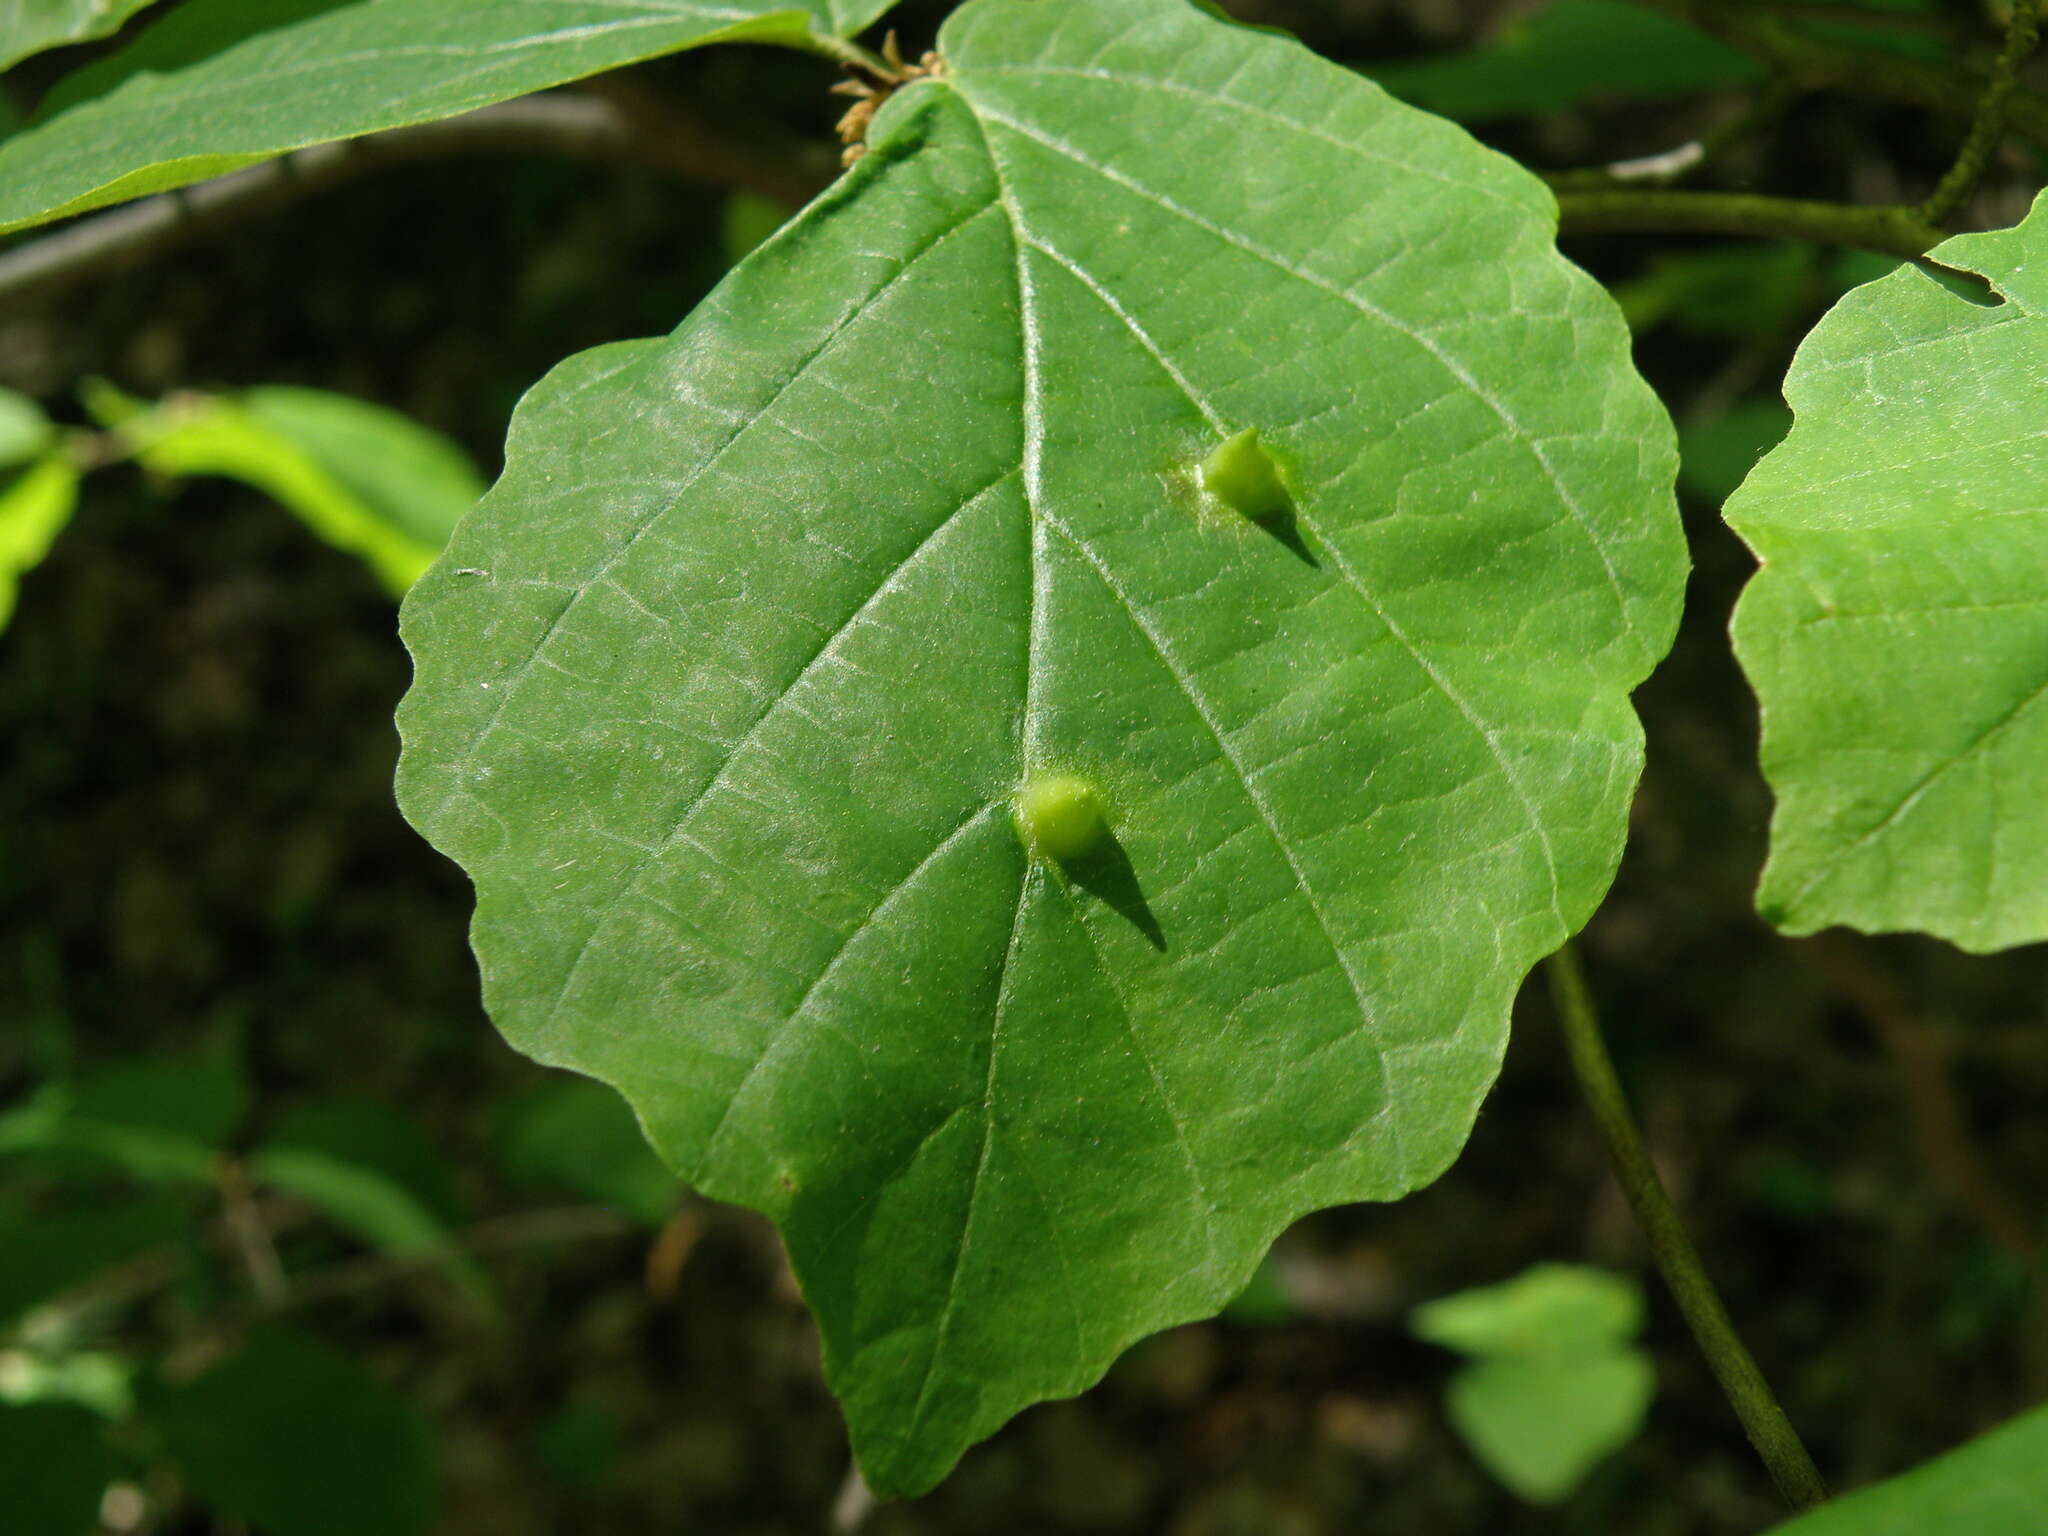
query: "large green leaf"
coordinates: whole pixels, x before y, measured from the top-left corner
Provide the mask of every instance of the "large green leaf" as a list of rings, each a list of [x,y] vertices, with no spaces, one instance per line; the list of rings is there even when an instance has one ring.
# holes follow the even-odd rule
[[[138,73],[107,95],[84,102],[0,145],[0,233],[211,177],[302,147],[450,116],[669,52],[713,42],[755,41],[822,50],[826,33],[855,29],[886,8],[886,0],[395,0],[364,0],[254,36],[177,71]]]
[[[1951,1533],[1955,1536],[2048,1536],[2048,1406],[2027,1413],[1961,1447],[1885,1482],[1847,1495],[1774,1529],[1770,1536],[1923,1536],[1927,1533]]]
[[[773,1214],[822,1326],[827,1367],[877,1490],[919,1490],[1022,1404],[1086,1387],[1133,1338],[1227,1303],[1278,1230],[1309,1208],[1413,1190],[1452,1160],[1496,1071],[1520,978],[1589,915],[1614,870],[1641,747],[1626,695],[1669,642],[1682,583],[1671,427],[1627,364],[1628,336],[1609,299],[1555,254],[1549,194],[1506,161],[1284,39],[1231,25],[1182,0],[975,0],[941,34],[948,71],[893,98],[856,170],[745,262],[671,339],[609,346],[564,363],[521,407],[506,472],[404,610],[419,675],[403,712],[405,809],[476,881],[475,941],[493,1016],[522,1049],[621,1087],[669,1162],[702,1190]],[[1061,865],[1027,854],[1012,820],[1019,781],[1053,773],[1087,778],[1112,837]],[[1294,504],[1255,523],[1201,488],[1193,466],[1215,454],[1249,492],[1262,479],[1258,431]],[[1061,828],[1086,830],[1092,797],[1072,795]]]
[[[102,1421],[91,1412],[69,1404],[38,1403],[21,1406],[0,1406],[0,1488],[4,1488],[8,1526],[28,1536],[90,1536],[103,1529],[98,1518],[102,1498],[118,1467]]]
[[[1922,929],[1980,951],[2048,937],[2048,802],[2037,792],[2048,765],[2048,369],[2048,196],[2014,229],[1952,238],[1932,254],[1945,265],[1983,274],[2002,300],[1990,307],[1910,266],[1851,291],[1806,339],[1785,384],[1796,423],[1728,503],[1725,515],[1763,562],[1736,610],[1735,645],[1762,704],[1764,770],[1779,798],[1758,907],[1784,930],[1803,934],[1837,922],[1869,930]]]
[[[53,47],[109,36],[155,0],[0,0],[0,69],[6,69],[25,57]]]

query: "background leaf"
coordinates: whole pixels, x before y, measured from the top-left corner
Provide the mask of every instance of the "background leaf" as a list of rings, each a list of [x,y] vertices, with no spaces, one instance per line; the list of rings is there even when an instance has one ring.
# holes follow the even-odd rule
[[[650,1149],[632,1112],[619,1095],[601,1084],[565,1076],[513,1101],[501,1110],[494,1140],[501,1167],[510,1178],[523,1185],[573,1191],[653,1227],[659,1227],[675,1210],[678,1192],[675,1176]]]
[[[118,1466],[99,1417],[82,1408],[54,1402],[0,1407],[0,1489],[4,1489],[6,1517],[11,1527],[27,1536],[89,1536],[100,1529],[98,1517],[102,1495]]]
[[[1653,99],[1754,83],[1762,78],[1762,68],[1747,55],[1683,23],[1622,0],[1556,0],[1532,14],[1509,21],[1494,40],[1480,48],[1446,57],[1363,67],[1365,72],[1403,100],[1463,121],[1482,122],[1505,117],[1553,113],[1591,98]]]
[[[863,1465],[879,1492],[918,1491],[1023,1403],[1082,1389],[1135,1337],[1227,1303],[1282,1225],[1319,1204],[1403,1194],[1451,1161],[1498,1066],[1510,1000],[1527,968],[1585,920],[1613,872],[1641,745],[1625,696],[1669,641],[1682,576],[1669,423],[1627,364],[1627,334],[1609,299],[1554,253],[1549,195],[1506,162],[1283,39],[1220,23],[1177,1],[977,0],[941,34],[948,73],[893,98],[856,170],[745,263],[672,340],[600,348],[557,369],[514,422],[508,470],[404,612],[418,677],[402,716],[406,811],[477,883],[476,942],[493,1016],[522,1049],[621,1086],[669,1161],[700,1189],[774,1214],[816,1314]],[[1080,773],[1100,786],[1113,837],[1065,868],[1027,858],[1009,800],[1027,772]],[[1248,425],[1273,452],[1296,505],[1262,525],[1200,493],[1191,466]]]
[[[299,148],[445,117],[674,51],[714,42],[753,41],[816,49],[817,30],[860,24],[884,7],[878,0],[738,0],[722,4],[707,0],[531,0],[514,6],[461,0],[365,0],[255,35],[170,73],[138,71],[109,93],[80,103],[0,144],[0,233],[216,176]]]
[[[238,1352],[194,1381],[157,1390],[146,1403],[148,1415],[193,1491],[223,1513],[254,1525],[271,1536],[418,1536],[432,1525],[435,1450],[431,1432],[421,1416],[355,1363],[324,1346],[281,1327],[256,1331]]]
[[[1979,951],[2048,937],[2048,805],[2036,791],[2048,764],[2048,592],[2048,442],[2040,407],[2048,388],[2048,196],[2017,229],[1952,238],[1932,254],[1943,265],[1983,274],[2002,300],[1990,308],[1908,266],[1850,292],[1804,342],[1785,385],[1795,425],[1727,504],[1726,518],[1762,561],[1734,616],[1735,646],[1762,705],[1764,771],[1779,799],[1757,906],[1786,932],[1805,934],[1837,922],[1869,930],[1922,929]]]
[[[1533,1503],[1554,1504],[1569,1496],[1595,1464],[1633,1439],[1641,1427],[1656,1386],[1651,1362],[1638,1350],[1623,1350],[1574,1359],[1497,1358],[1478,1362],[1462,1369],[1450,1384],[1446,1399],[1453,1423],[1485,1466],[1516,1494]]]
[[[35,401],[14,391],[0,388],[0,470],[13,469],[38,457],[48,448],[54,435],[53,426]]]
[[[1411,1319],[1412,1331],[1425,1340],[1474,1357],[1577,1357],[1612,1349],[1633,1339],[1642,1326],[1643,1304],[1639,1287],[1625,1278],[1583,1266],[1550,1264],[1535,1266],[1510,1281],[1441,1298],[1416,1309]]]
[[[80,473],[67,457],[58,452],[41,459],[0,488],[0,630],[4,628],[13,611],[20,577],[39,564],[76,509]]]
[[[47,49],[111,35],[155,0],[7,0],[0,7],[0,71],[24,58]]]

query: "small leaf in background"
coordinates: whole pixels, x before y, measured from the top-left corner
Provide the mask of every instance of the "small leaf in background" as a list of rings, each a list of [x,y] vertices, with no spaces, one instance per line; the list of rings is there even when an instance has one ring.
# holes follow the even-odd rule
[[[292,1147],[267,1147],[252,1154],[246,1164],[249,1173],[262,1184],[309,1203],[345,1229],[383,1252],[401,1256],[438,1256],[450,1277],[472,1300],[484,1300],[490,1291],[483,1273],[468,1256],[452,1246],[446,1226],[410,1192],[380,1171],[317,1151]]]
[[[290,1105],[276,1117],[263,1141],[266,1148],[311,1151],[374,1170],[404,1189],[445,1223],[462,1220],[466,1207],[458,1188],[455,1170],[431,1140],[418,1119],[380,1099],[352,1096],[333,1096]]]
[[[101,1501],[119,1466],[100,1417],[85,1409],[57,1402],[0,1407],[0,1527],[17,1536],[91,1536],[98,1530]]]
[[[2031,1410],[1960,1447],[1882,1483],[1840,1495],[1818,1509],[1773,1528],[1768,1536],[2041,1536],[2048,1531],[2048,1405]]]
[[[404,419],[368,406],[341,425],[344,413],[305,409],[303,398],[281,410],[273,399],[268,411],[292,420],[299,431],[312,423],[317,452],[238,401],[219,397],[179,397],[118,423],[134,446],[136,460],[153,473],[174,479],[198,475],[216,475],[239,480],[269,494],[328,544],[362,558],[394,596],[402,595],[439,553],[455,490],[463,484],[446,455],[418,450],[428,431],[411,423],[385,437],[385,447],[397,450],[391,466],[355,466],[344,480],[329,468],[326,458],[339,458],[349,433],[376,442],[375,416],[402,423]],[[421,469],[424,477],[415,485],[412,476]]]
[[[1850,291],[1804,341],[1784,386],[1796,418],[1789,436],[1754,468],[1724,513],[1761,562],[1735,610],[1735,648],[1761,704],[1763,770],[1778,798],[1757,908],[1784,931],[1803,935],[1837,923],[1875,932],[1917,928],[1978,952],[2048,938],[2048,802],[2038,791],[2048,768],[2048,592],[2048,435],[2042,427],[2048,368],[2048,193],[2018,227],[1956,237],[1930,252],[1933,262],[1986,277],[2001,301],[1989,307],[1909,265]]]
[[[1466,1366],[1453,1378],[1446,1393],[1450,1419],[1483,1465],[1514,1493],[1531,1503],[1554,1504],[1567,1498],[1596,1464],[1631,1441],[1639,1432],[1655,1390],[1654,1372],[1649,1359],[1637,1350],[1607,1352],[1578,1359],[1485,1359]]]
[[[1667,325],[1692,334],[1737,339],[1768,339],[1779,335],[1799,319],[1801,310],[1818,298],[1818,263],[1814,249],[1791,242],[1761,242],[1666,254],[1655,259],[1643,275],[1615,285],[1612,290],[1632,328],[1640,334]]]
[[[35,401],[14,391],[0,388],[0,470],[14,469],[42,455],[54,439],[54,426]]]
[[[535,1435],[534,1451],[541,1466],[552,1481],[566,1490],[582,1493],[601,1487],[617,1464],[621,1448],[621,1432],[616,1416],[598,1406],[573,1404],[562,1408],[542,1423]]]
[[[0,1323],[4,1323],[107,1268],[182,1236],[191,1217],[185,1205],[167,1194],[147,1194],[104,1201],[93,1208],[44,1213],[0,1208]]]
[[[13,612],[20,577],[40,563],[76,508],[80,474],[67,457],[52,453],[0,487],[0,629],[4,629]]]
[[[1679,484],[1689,494],[1716,507],[1730,497],[1763,456],[1782,441],[1791,425],[1791,412],[1779,399],[1753,399],[1740,402],[1719,416],[1680,427],[1681,466]]]
[[[1544,1264],[1502,1284],[1462,1292],[1416,1308],[1410,1326],[1419,1337],[1471,1357],[1450,1382],[1446,1403],[1454,1425],[1480,1459],[1506,1486],[1531,1503],[1554,1503],[1568,1496],[1596,1463],[1635,1437],[1654,1394],[1654,1371],[1648,1358],[1631,1344],[1643,1324],[1641,1288],[1625,1277],[1581,1266]]]
[[[71,1351],[24,1347],[0,1350],[0,1402],[17,1405],[38,1402],[60,1402],[86,1408],[107,1419],[122,1420],[132,1411],[136,1364],[127,1356],[101,1351]]]
[[[52,48],[110,36],[155,0],[17,0],[0,12],[0,71],[29,56]]]
[[[499,1113],[495,1141],[500,1166],[511,1180],[528,1186],[573,1191],[654,1228],[661,1226],[675,1210],[679,1189],[676,1177],[653,1151],[626,1101],[611,1089],[587,1079],[562,1076],[505,1105]]]
[[[1437,59],[1362,67],[1363,71],[1398,98],[1464,122],[1483,122],[1512,116],[1549,114],[1593,98],[1648,100],[1752,84],[1763,79],[1761,67],[1747,55],[1683,23],[1619,0],[1555,0],[1533,15],[1508,22],[1493,41],[1474,50]]]
[[[727,265],[735,265],[768,239],[793,217],[794,210],[776,200],[752,192],[740,191],[727,196],[724,206],[722,229],[723,246]]]
[[[255,1331],[239,1351],[192,1382],[157,1389],[145,1395],[144,1410],[194,1495],[222,1515],[247,1522],[269,1536],[424,1536],[433,1520],[436,1451],[431,1428],[418,1412],[353,1361],[317,1342],[281,1327]]]
[[[140,1058],[112,1063],[71,1081],[46,1084],[29,1102],[0,1116],[0,1154],[43,1154],[45,1162],[60,1168],[76,1157],[115,1165],[136,1177],[154,1181],[211,1184],[216,1153],[232,1138],[247,1116],[248,1086],[238,1065],[226,1057]]]
[[[250,416],[293,443],[375,515],[407,534],[422,547],[441,550],[457,522],[486,491],[484,479],[468,456],[447,437],[399,413],[364,400],[309,388],[269,386],[246,389],[237,399]]]

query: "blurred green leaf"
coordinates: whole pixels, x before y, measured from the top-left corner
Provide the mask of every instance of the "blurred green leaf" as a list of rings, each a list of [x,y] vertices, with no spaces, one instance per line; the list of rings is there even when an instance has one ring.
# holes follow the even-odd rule
[[[310,1151],[375,1170],[403,1188],[444,1222],[462,1219],[465,1211],[454,1171],[415,1118],[382,1101],[366,1097],[336,1096],[293,1104],[281,1111],[265,1138],[265,1146]]]
[[[1578,1359],[1495,1358],[1468,1365],[1453,1378],[1446,1397],[1452,1421],[1480,1461],[1506,1486],[1530,1503],[1551,1504],[1566,1498],[1597,1462],[1629,1442],[1640,1429],[1656,1386],[1649,1358],[1635,1349]]]
[[[215,1155],[234,1135],[246,1117],[249,1090],[237,1064],[223,1057],[141,1058],[115,1062],[68,1082],[47,1084],[25,1105],[0,1115],[0,1154],[46,1153],[77,1154],[113,1164],[138,1177],[155,1181],[212,1183]]]
[[[1960,1447],[1885,1482],[1840,1496],[1815,1510],[1772,1529],[1771,1536],[2031,1536],[2048,1534],[2048,1405],[2030,1411]]]
[[[304,451],[310,459],[379,518],[412,537],[421,547],[441,550],[457,522],[484,493],[486,482],[467,455],[447,437],[397,412],[361,399],[314,389],[268,386],[249,389],[238,397],[249,415]]]
[[[571,1190],[653,1227],[659,1227],[675,1209],[679,1183],[650,1147],[631,1109],[620,1095],[592,1080],[564,1076],[507,1105],[500,1115],[495,1142],[500,1163],[508,1177],[522,1184]]]
[[[584,1492],[601,1486],[616,1465],[620,1449],[620,1432],[616,1417],[598,1406],[572,1405],[562,1408],[542,1424],[535,1437],[535,1451],[541,1467],[555,1483],[570,1491]]]
[[[108,1419],[123,1419],[132,1411],[135,1365],[127,1356],[104,1352],[81,1351],[46,1354],[23,1348],[0,1351],[0,1402],[19,1404],[38,1402],[62,1402],[84,1407]]]
[[[106,1438],[104,1422],[86,1409],[59,1403],[39,1403],[21,1406],[0,1406],[0,1518],[8,1532],[24,1536],[90,1536],[99,1529],[98,1515],[105,1489],[119,1466]]]
[[[440,545],[417,536],[413,525],[429,525],[445,512],[446,482],[437,485],[429,509],[402,521],[391,513],[391,503],[370,503],[331,473],[313,453],[240,403],[220,397],[181,397],[126,421],[121,428],[135,446],[135,459],[152,472],[172,479],[211,474],[239,480],[272,496],[330,545],[362,558],[394,596],[402,595],[438,554]],[[365,472],[354,477],[360,481],[377,478]]]
[[[1639,1286],[1625,1277],[1582,1266],[1543,1263],[1502,1284],[1464,1291],[1417,1307],[1411,1317],[1412,1331],[1427,1341],[1479,1358],[1570,1359],[1614,1349],[1634,1338],[1643,1324],[1643,1302]]]
[[[192,1492],[222,1514],[247,1522],[269,1536],[423,1536],[433,1521],[435,1470],[434,1437],[422,1416],[354,1362],[315,1341],[280,1327],[254,1332],[240,1351],[193,1382],[158,1389],[145,1397],[145,1410]]]
[[[63,454],[51,454],[30,467],[0,491],[0,629],[4,629],[14,610],[19,579],[43,559],[55,538],[69,520],[77,504],[79,472]]]
[[[36,401],[14,391],[0,387],[0,469],[12,469],[40,456],[51,445],[55,429]]]
[[[1680,427],[1681,470],[1678,483],[1686,492],[1716,507],[1732,495],[1760,459],[1782,440],[1791,426],[1791,411],[1781,400],[1771,399],[1744,400],[1718,417]]]
[[[182,1235],[190,1217],[184,1205],[165,1194],[146,1194],[103,1203],[94,1208],[47,1213],[0,1210],[0,1323],[6,1322],[98,1272]]]
[[[740,191],[727,197],[723,211],[722,238],[727,266],[736,265],[790,220],[795,211],[780,202],[755,193]]]
[[[1640,334],[1665,325],[1696,335],[1742,339],[1775,337],[1796,321],[1814,294],[1817,263],[1814,248],[1786,242],[1757,242],[1664,254],[1655,258],[1642,276],[1613,286],[1612,292],[1634,330]]]
[[[1682,23],[1620,0],[1556,0],[1533,16],[1509,22],[1491,43],[1467,52],[1419,62],[1363,65],[1363,71],[1394,95],[1429,110],[1467,122],[1553,113],[1590,98],[1657,99],[1755,83],[1762,78],[1762,68],[1746,55]]]
[[[155,0],[15,0],[0,13],[0,70],[7,69],[25,57],[56,47],[109,36]]]
[[[246,1161],[249,1172],[261,1183],[314,1205],[338,1224],[382,1251],[401,1256],[433,1255],[441,1259],[452,1279],[474,1299],[483,1299],[490,1289],[481,1271],[468,1256],[452,1246],[446,1226],[410,1192],[378,1170],[309,1149],[273,1146],[259,1150]]]

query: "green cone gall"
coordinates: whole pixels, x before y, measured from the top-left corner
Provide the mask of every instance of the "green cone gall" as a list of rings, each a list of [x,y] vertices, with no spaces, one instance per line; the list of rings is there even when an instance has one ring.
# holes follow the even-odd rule
[[[1203,489],[1249,520],[1263,518],[1287,510],[1292,503],[1272,457],[1260,441],[1257,428],[1246,428],[1226,440],[1206,457],[1199,468]]]
[[[1032,779],[1015,796],[1014,813],[1019,836],[1034,853],[1064,861],[1085,854],[1098,845],[1108,830],[1103,805],[1095,787],[1086,779],[1071,775],[1053,775]]]

